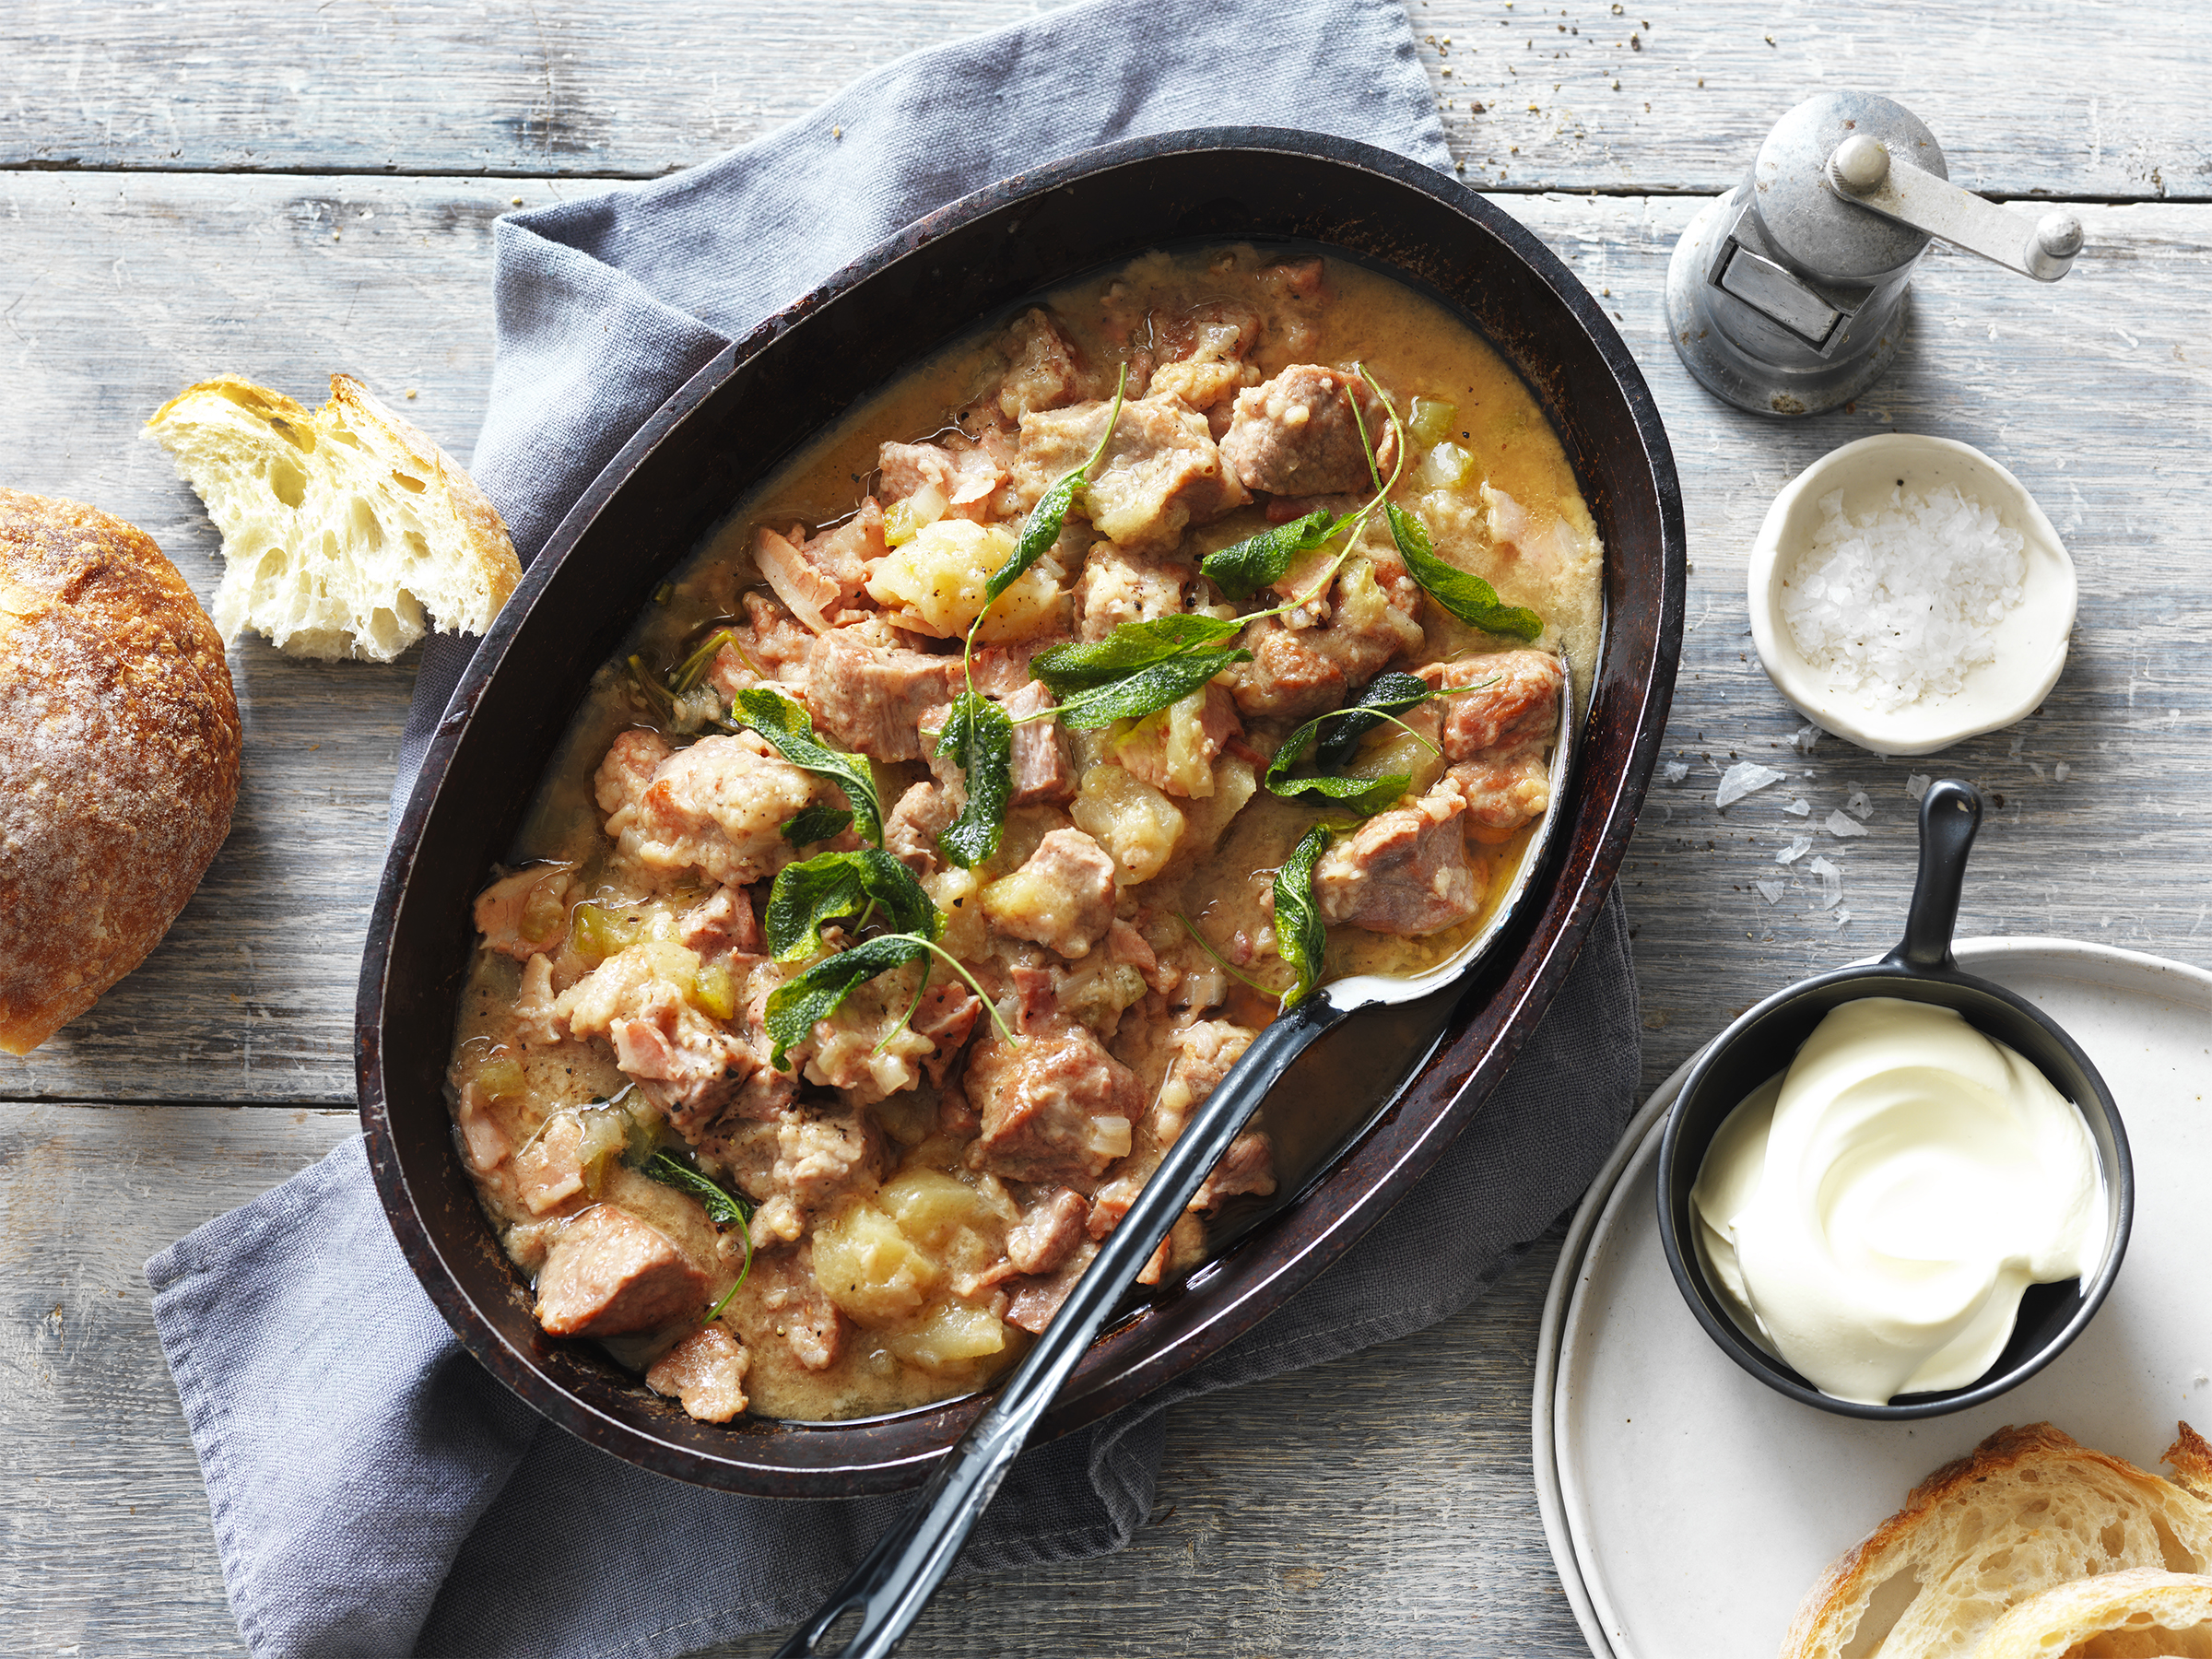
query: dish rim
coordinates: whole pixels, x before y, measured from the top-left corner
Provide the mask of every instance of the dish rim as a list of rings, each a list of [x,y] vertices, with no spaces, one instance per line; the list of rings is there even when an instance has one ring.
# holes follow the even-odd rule
[[[789,1497],[886,1490],[914,1483],[982,1406],[978,1394],[847,1425],[760,1424],[706,1447],[639,1424],[627,1394],[614,1410],[556,1382],[535,1357],[552,1338],[511,1339],[468,1290],[430,1215],[438,1194],[416,1192],[384,1084],[395,932],[428,927],[406,910],[426,833],[488,690],[567,561],[666,440],[807,324],[951,236],[1032,212],[1039,199],[1130,170],[1154,188],[1218,175],[1277,190],[1267,168],[1290,168],[1305,188],[1333,189],[1326,222],[1367,241],[1278,228],[1277,206],[1224,224],[1211,200],[1146,235],[1145,245],[1300,239],[1381,270],[1444,301],[1515,367],[1555,424],[1603,532],[1611,496],[1646,543],[1637,557],[1656,573],[1655,592],[1640,597],[1629,668],[1609,687],[1598,671],[1610,658],[1624,567],[1608,538],[1607,617],[1586,725],[1594,733],[1602,715],[1618,772],[1594,783],[1585,770],[1541,898],[1511,930],[1516,944],[1485,964],[1441,1040],[1387,1105],[1308,1187],[1307,1194],[1100,1340],[1040,1434],[1044,1439],[1092,1423],[1226,1347],[1330,1265],[1432,1165],[1479,1109],[1564,978],[1612,884],[1654,765],[1679,657],[1687,556],[1679,487],[1658,408],[1633,359],[1593,297],[1526,228],[1436,171],[1353,140],[1272,128],[1203,128],[1119,141],[986,187],[917,222],[714,356],[641,427],[565,514],[462,677],[431,740],[396,829],[372,912],[357,1019],[357,1069],[372,1168],[394,1232],[426,1291],[472,1354],[549,1421],[644,1468],[725,1489]],[[1563,312],[1580,332],[1566,348],[1507,339],[1420,270],[1416,253],[1384,254],[1347,202],[1354,184],[1368,197],[1406,190],[1452,217],[1453,230],[1497,248],[1502,278],[1551,319]],[[1573,367],[1599,377],[1606,398],[1579,421],[1545,388]],[[755,1454],[761,1435],[850,1443],[799,1461]],[[1026,294],[1130,255],[1112,250],[1062,266]],[[454,1159],[448,1144],[440,1171],[450,1182]]]
[[[1761,665],[1782,696],[1806,720],[1876,754],[1902,758],[1935,754],[1970,737],[2008,727],[2035,712],[2053,688],[2065,666],[2078,606],[2078,573],[2064,542],[2035,498],[2009,469],[1969,442],[1930,434],[1888,432],[1854,440],[1819,455],[1782,488],[1769,507],[1754,542],[1746,580],[1749,622]],[[1824,688],[1798,651],[1781,611],[1776,572],[1785,555],[1783,540],[1790,520],[1802,503],[1831,488],[1836,476],[1885,453],[1905,456],[1948,455],[1970,471],[1986,472],[2005,490],[2006,500],[1989,503],[2054,562],[2060,586],[2046,594],[2024,593],[2022,605],[2034,607],[2036,641],[2044,647],[2030,674],[2001,662],[1981,671],[2002,670],[2012,689],[2002,700],[1956,712],[1947,724],[1936,724],[1912,708],[1887,712],[1869,709]]]

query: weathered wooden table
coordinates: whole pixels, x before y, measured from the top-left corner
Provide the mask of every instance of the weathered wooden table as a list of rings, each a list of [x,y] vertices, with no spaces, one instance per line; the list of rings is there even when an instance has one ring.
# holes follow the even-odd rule
[[[1912,875],[1913,771],[1972,777],[1992,803],[1962,918],[1968,933],[2062,934],[2212,964],[2212,721],[2199,594],[2212,500],[2212,143],[2202,118],[2208,47],[2186,1],[2115,6],[1942,1],[1844,16],[1806,0],[1408,0],[1455,157],[1606,299],[1653,383],[1680,461],[1695,573],[1668,752],[1688,775],[1655,785],[1623,879],[1635,920],[1649,1084],[1769,988],[1894,941]],[[895,54],[1028,15],[1029,0],[335,0],[312,9],[277,0],[169,8],[15,0],[0,29],[0,482],[94,502],[150,530],[205,596],[218,576],[217,536],[139,424],[182,384],[231,370],[318,402],[328,370],[347,368],[465,456],[490,371],[490,225],[500,213],[667,173],[771,129]],[[182,920],[144,969],[27,1062],[0,1058],[0,1410],[11,1497],[0,1527],[0,1606],[10,1651],[102,1653],[235,1651],[203,1489],[151,1324],[143,1259],[352,1135],[352,994],[412,668],[299,664],[246,640],[230,653],[246,729],[245,781],[232,837]],[[924,1621],[917,1653],[1581,1653],[1546,1550],[1529,1480],[1528,1392],[1548,1241],[1469,1312],[1393,1347],[1178,1410],[1154,1523],[1117,1559],[954,1585]],[[2082,609],[2065,677],[2035,717],[1928,762],[1885,761],[1830,738],[1809,750],[1750,653],[1742,588],[1747,545],[1775,488],[1830,446],[1890,429],[1961,437],[2008,465],[2041,500],[2080,566]],[[1660,294],[1667,250],[1701,199],[1730,186],[1784,108],[1832,85],[1895,96],[1937,131],[1958,181],[1997,196],[2078,202],[2091,246],[2066,282],[2048,289],[1939,250],[1922,268],[1914,332],[1897,368],[1853,412],[1784,427],[1725,410],[1691,384],[1665,344]],[[1794,798],[1844,876],[1839,906],[1773,853],[1809,821],[1783,811]],[[1787,768],[1789,780],[1718,813],[1717,775],[1739,756]],[[1875,803],[1865,838],[1838,841],[1817,827],[1857,788]]]

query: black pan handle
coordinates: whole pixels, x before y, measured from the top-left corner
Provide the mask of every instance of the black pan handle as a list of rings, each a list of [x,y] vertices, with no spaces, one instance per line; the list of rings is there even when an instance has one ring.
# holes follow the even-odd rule
[[[1345,1017],[1323,994],[1316,994],[1265,1028],[1230,1074],[1196,1112],[1039,1339],[982,1415],[945,1458],[915,1500],[850,1576],[777,1652],[775,1659],[801,1659],[834,1652],[839,1659],[881,1659],[892,1653],[933,1595],[1031,1433],[1135,1279],[1270,1088],[1311,1041]],[[861,1621],[845,1644],[832,1651],[819,1646],[841,1618],[857,1610]]]
[[[1944,779],[1931,783],[1921,801],[1919,823],[1920,864],[1903,938],[1884,960],[1924,971],[1953,970],[1952,943],[1967,861],[1981,822],[1982,798],[1972,784],[1962,780]]]

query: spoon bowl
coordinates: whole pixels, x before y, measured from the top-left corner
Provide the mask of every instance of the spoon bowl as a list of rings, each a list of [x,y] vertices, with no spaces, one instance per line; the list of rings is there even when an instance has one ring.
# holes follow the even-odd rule
[[[1970,783],[1947,779],[1932,784],[1922,802],[1920,869],[1903,940],[1877,964],[1847,968],[1799,982],[1759,1003],[1719,1035],[1692,1069],[1665,1124],[1657,1176],[1661,1241],[1674,1278],[1700,1324],[1732,1359],[1776,1391],[1822,1410],[1865,1418],[1907,1420],[1947,1414],[1992,1400],[2047,1366],[2088,1324],[2117,1276],[2130,1233],[2135,1193],[2128,1142],[2115,1101],[2095,1066],[2065,1030],[2020,995],[1958,969],[1950,946],[1966,862],[1980,820],[1981,798]],[[2087,1278],[2031,1286],[2023,1297],[2009,1341],[1990,1371],[1963,1388],[1904,1395],[1877,1406],[1825,1394],[1740,1326],[1712,1278],[1689,1197],[1713,1138],[1735,1106],[1787,1065],[1817,1025],[1834,1007],[1863,997],[1891,997],[1952,1009],[1980,1032],[2007,1045],[2034,1065],[2081,1112],[2096,1148],[2107,1208],[2106,1241],[2096,1269]]]

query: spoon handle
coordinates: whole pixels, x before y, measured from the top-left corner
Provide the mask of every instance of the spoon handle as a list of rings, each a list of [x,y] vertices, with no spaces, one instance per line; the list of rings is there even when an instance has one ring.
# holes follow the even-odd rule
[[[1946,779],[1930,783],[1921,802],[1919,822],[1920,852],[1919,867],[1903,938],[1888,959],[1924,971],[1953,969],[1952,943],[1967,861],[1982,818],[1982,798],[1973,785],[1962,780]]]
[[[947,1454],[916,1499],[849,1577],[777,1652],[776,1659],[795,1659],[833,1652],[841,1659],[881,1659],[892,1652],[940,1584],[1020,1450],[1135,1279],[1270,1088],[1309,1043],[1345,1016],[1319,992],[1264,1029],[1229,1076],[1191,1116],[1182,1133],[1041,1336],[982,1416]],[[818,1646],[841,1618],[857,1609],[862,1618],[846,1645],[830,1651]]]

